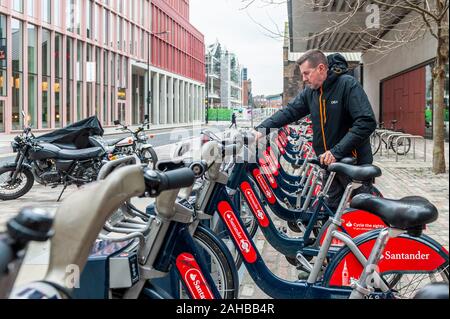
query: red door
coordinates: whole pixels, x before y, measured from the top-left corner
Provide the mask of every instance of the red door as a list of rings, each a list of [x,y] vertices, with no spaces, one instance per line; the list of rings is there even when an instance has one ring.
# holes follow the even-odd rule
[[[425,92],[426,88],[425,67],[421,67],[382,82],[382,107],[383,121],[386,127],[390,129],[392,120],[397,120],[396,128],[405,130],[405,132],[415,135],[419,135],[424,136],[425,132],[425,105],[426,101]]]

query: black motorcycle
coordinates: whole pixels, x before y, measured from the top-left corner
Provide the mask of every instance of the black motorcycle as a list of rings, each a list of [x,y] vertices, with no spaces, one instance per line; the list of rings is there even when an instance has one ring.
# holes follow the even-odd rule
[[[103,130],[97,118],[93,117],[77,123],[65,128],[37,138],[33,134],[30,128],[25,128],[22,134],[15,137],[12,146],[13,150],[17,155],[14,163],[10,163],[0,167],[0,200],[12,200],[22,197],[31,189],[35,181],[42,185],[56,187],[60,185],[64,187],[57,201],[59,201],[66,188],[71,185],[81,186],[96,180],[99,171],[104,163],[108,161],[108,146],[100,144],[96,135],[103,135]]]

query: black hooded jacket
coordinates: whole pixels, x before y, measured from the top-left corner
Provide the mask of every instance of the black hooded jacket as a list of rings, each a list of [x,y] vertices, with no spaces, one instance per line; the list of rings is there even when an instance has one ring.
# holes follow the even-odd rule
[[[347,75],[348,65],[344,57],[340,54],[333,54],[328,57],[329,69],[328,76],[322,87],[317,90],[306,88],[292,101],[284,108],[262,123],[256,129],[280,128],[310,115],[313,126],[313,146],[316,154],[320,155],[330,150],[337,160],[350,156],[357,157],[359,165],[373,163],[373,158],[369,138],[376,128],[376,120],[368,98],[362,87],[354,77]]]

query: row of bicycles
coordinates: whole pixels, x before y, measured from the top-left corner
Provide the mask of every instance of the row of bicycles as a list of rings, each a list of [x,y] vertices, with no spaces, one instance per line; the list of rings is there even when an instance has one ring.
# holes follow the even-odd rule
[[[41,299],[49,298],[142,299],[234,299],[239,297],[239,269],[244,266],[255,284],[270,297],[278,299],[384,299],[413,298],[432,289],[434,298],[448,298],[448,251],[439,243],[424,233],[425,227],[438,219],[438,209],[425,198],[415,196],[398,199],[387,199],[373,186],[371,193],[358,194],[363,186],[371,185],[383,172],[374,165],[355,166],[352,157],[324,167],[312,150],[312,131],[309,122],[303,121],[298,128],[285,127],[257,141],[253,131],[233,130],[220,137],[208,131],[203,132],[201,149],[179,146],[171,160],[158,162],[156,169],[141,165],[138,158],[131,156],[110,162],[103,167],[96,183],[87,185],[69,197],[60,205],[54,218],[39,209],[27,208],[8,223],[8,230],[0,241],[0,297]],[[39,241],[51,240],[48,270],[43,280],[12,289],[27,245],[30,240]],[[281,278],[267,266],[253,238],[259,228],[267,242],[288,260],[304,279],[291,281]],[[337,174],[347,176],[350,180],[337,209],[328,207],[327,196],[331,185]],[[157,199],[143,211],[138,209],[131,200],[136,197]],[[275,226],[274,218],[284,221],[295,237]]]

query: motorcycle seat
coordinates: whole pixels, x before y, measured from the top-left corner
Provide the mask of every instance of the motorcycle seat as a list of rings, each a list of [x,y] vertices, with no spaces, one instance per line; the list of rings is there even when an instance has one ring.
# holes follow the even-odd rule
[[[52,144],[59,148],[65,150],[77,150],[78,148],[73,144],[56,143],[54,143]]]
[[[94,148],[90,148],[78,150],[62,150],[58,153],[58,157],[61,159],[68,160],[80,160],[99,157],[104,154],[105,151],[102,148],[98,147],[92,147]]]

